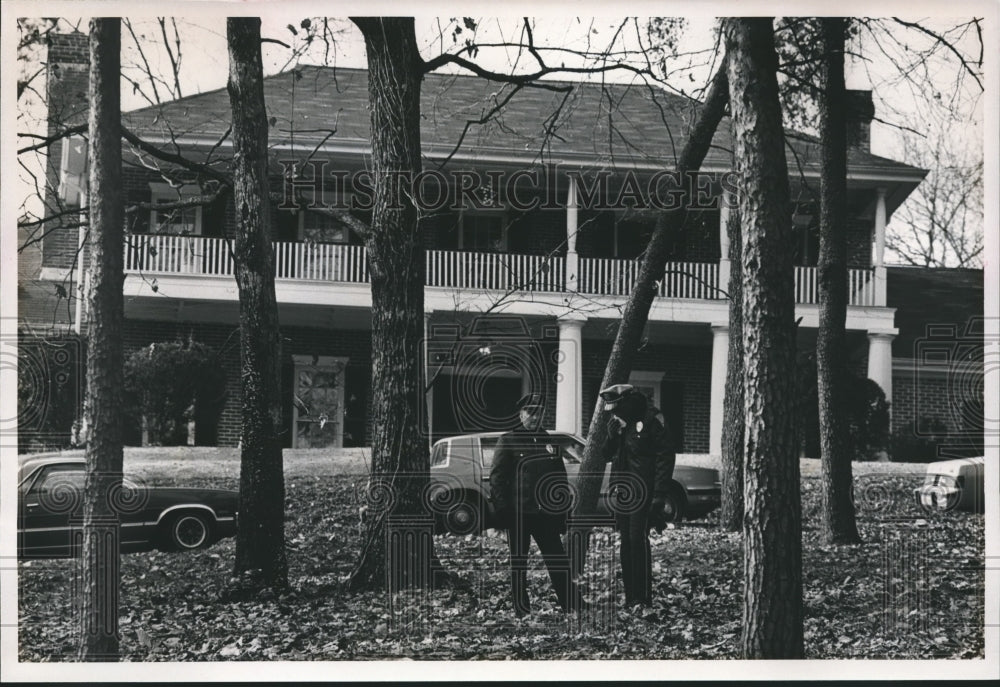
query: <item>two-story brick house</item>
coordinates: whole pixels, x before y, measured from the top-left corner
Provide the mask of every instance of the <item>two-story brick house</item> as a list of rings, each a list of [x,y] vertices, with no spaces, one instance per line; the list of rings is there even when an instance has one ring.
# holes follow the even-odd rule
[[[516,94],[495,120],[470,126],[497,97],[498,85],[468,76],[430,74],[424,80],[421,136],[427,174],[419,186],[426,196],[422,223],[426,252],[425,314],[428,345],[423,353],[429,388],[425,426],[435,435],[494,428],[513,419],[512,402],[528,389],[546,392],[548,426],[575,432],[585,432],[618,320],[654,219],[632,208],[672,164],[697,107],[686,99],[645,85],[575,83],[569,95],[531,88]],[[359,69],[303,67],[265,79],[272,157],[276,287],[283,340],[288,446],[366,445],[370,439],[370,297],[362,237],[326,206],[364,204],[369,134],[367,74]],[[717,133],[703,167],[708,197],[674,245],[632,377],[668,415],[684,452],[719,452],[728,335],[726,206],[718,197],[732,166],[727,118]],[[229,388],[217,427],[198,439],[232,445],[239,440],[237,290],[228,246],[235,227],[230,198],[203,206],[171,211],[139,210],[129,214],[124,340],[130,348],[177,338],[197,338],[221,351]],[[886,301],[885,224],[926,172],[869,152],[870,94],[859,92],[854,144],[849,152],[850,290],[847,325],[853,360],[892,397],[892,341],[898,332]],[[225,88],[123,114],[124,125],[144,140],[227,173],[229,102]],[[789,136],[798,256],[795,276],[800,347],[814,346],[817,323],[817,216],[809,191],[818,189],[818,146],[807,136]],[[215,190],[203,175],[163,163],[125,143],[127,202],[145,207]],[[56,35],[49,54],[52,129],[80,120],[86,106],[85,35]],[[77,263],[78,232],[54,230],[44,236],[39,284],[63,280]],[[492,191],[475,190],[481,204],[462,192],[467,179],[487,180]],[[62,143],[50,151],[50,184],[56,188]],[[52,318],[52,308],[26,305],[21,318]],[[59,308],[64,324],[71,326],[76,308]],[[352,214],[365,221],[364,207]]]

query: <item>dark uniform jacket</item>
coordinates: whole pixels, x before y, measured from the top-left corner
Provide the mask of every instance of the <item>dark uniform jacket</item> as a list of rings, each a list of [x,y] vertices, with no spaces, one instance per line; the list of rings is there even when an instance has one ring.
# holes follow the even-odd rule
[[[669,431],[661,421],[659,411],[655,408],[649,408],[641,421],[629,423],[616,434],[612,431],[604,447],[604,459],[612,461],[611,484],[621,480],[621,474],[631,474],[637,476],[651,493],[646,495],[653,498],[665,497],[669,489],[676,460],[676,456]]]
[[[550,435],[543,431],[530,431],[521,427],[501,436],[496,446],[490,475],[491,495],[494,507],[501,522],[508,524],[516,514],[561,514],[556,502],[559,497],[555,495],[568,484],[565,466],[558,450]],[[553,498],[546,498],[545,494],[551,494]]]

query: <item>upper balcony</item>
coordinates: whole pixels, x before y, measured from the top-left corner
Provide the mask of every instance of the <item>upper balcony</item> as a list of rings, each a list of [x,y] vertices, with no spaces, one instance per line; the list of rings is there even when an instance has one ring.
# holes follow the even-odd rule
[[[634,285],[639,266],[638,260],[547,255],[428,250],[426,254],[426,285],[430,291],[458,291],[489,296],[493,301],[506,295],[565,296],[573,293],[611,305],[622,304]],[[125,257],[125,271],[163,295],[174,295],[159,287],[164,281],[176,285],[184,283],[209,293],[211,284],[224,288],[222,299],[232,299],[235,293],[234,268],[229,239],[155,234],[131,235]],[[340,293],[370,281],[364,246],[297,242],[275,242],[276,277],[280,298],[283,285],[310,288],[336,287]],[[719,288],[724,276],[728,282],[728,263],[669,262],[658,285],[658,300],[723,302],[727,294]],[[884,306],[884,290],[876,287],[878,268],[854,268],[849,270],[849,305],[861,307]],[[818,304],[818,276],[816,267],[795,267],[795,294],[798,305]]]

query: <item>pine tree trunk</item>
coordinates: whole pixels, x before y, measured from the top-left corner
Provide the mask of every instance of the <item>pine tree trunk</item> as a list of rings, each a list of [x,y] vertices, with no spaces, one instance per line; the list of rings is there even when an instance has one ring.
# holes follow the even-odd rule
[[[722,461],[721,480],[722,484],[720,526],[724,531],[742,532],[744,506],[743,488],[744,474],[743,460],[744,418],[743,368],[744,364],[743,344],[742,291],[742,243],[739,210],[737,206],[730,209],[727,228],[729,243],[730,273],[729,294],[729,340],[724,405],[724,419],[722,431]]]
[[[817,343],[817,380],[822,472],[822,530],[825,541],[834,544],[860,543],[854,512],[852,466],[853,452],[847,413],[849,373],[847,363],[846,319],[847,299],[847,254],[846,215],[847,209],[846,162],[846,98],[844,78],[844,56],[846,21],[842,18],[819,19],[821,25],[824,85],[821,89],[819,114],[821,147],[820,232],[818,275],[819,279],[819,325]]]
[[[121,392],[123,385],[123,236],[124,218],[120,126],[120,18],[97,18],[90,20],[89,155],[89,218],[90,280],[87,359],[87,422],[90,432],[86,450],[86,480],[83,502],[82,610],[80,625],[79,659],[87,661],[116,661],[119,657],[118,623],[120,579],[119,561],[120,521],[115,505],[121,501],[123,450]]]
[[[661,213],[657,218],[655,229],[643,257],[634,286],[626,303],[602,380],[602,388],[619,383],[627,383],[648,319],[649,311],[657,292],[657,283],[663,279],[671,240],[683,231],[689,198],[685,197],[685,202],[680,209]],[[569,533],[569,549],[574,576],[582,572],[588,546],[590,525],[596,511],[606,463],[601,449],[607,439],[607,422],[609,418],[603,411],[603,400],[598,397],[590,422],[583,459],[576,483],[577,501],[574,511],[575,524]],[[699,170],[725,111],[728,95],[727,75],[725,69],[720,69],[715,76],[679,157],[675,169],[679,176],[695,173]]]
[[[369,511],[370,519],[364,538],[365,544],[351,578],[351,589],[384,589],[387,580],[391,589],[429,587],[435,563],[433,549],[433,522],[422,503],[422,493],[429,481],[429,456],[426,440],[421,433],[419,406],[424,396],[421,381],[421,341],[423,336],[425,260],[416,207],[404,187],[421,171],[420,102],[423,63],[417,48],[413,18],[353,18],[364,35],[367,52],[372,141],[371,173],[374,183],[373,221],[366,239],[372,292],[372,409],[373,437]]]
[[[802,615],[800,477],[793,422],[795,346],[792,229],[783,131],[776,76],[777,62],[771,18],[728,19],[725,26],[737,174],[740,187],[739,209],[743,235],[743,314],[745,438],[744,593],[742,651],[744,658],[801,658],[803,654]]]
[[[239,528],[237,533],[235,573],[246,574],[254,586],[283,587],[288,583],[284,536],[284,497],[283,460],[280,436],[282,421],[280,385],[280,335],[274,283],[274,257],[271,236],[267,170],[268,129],[263,93],[263,77],[260,47],[260,19],[252,18],[227,18],[227,34],[230,63],[228,88],[232,111],[234,204],[236,209],[235,271],[240,303],[242,414]]]

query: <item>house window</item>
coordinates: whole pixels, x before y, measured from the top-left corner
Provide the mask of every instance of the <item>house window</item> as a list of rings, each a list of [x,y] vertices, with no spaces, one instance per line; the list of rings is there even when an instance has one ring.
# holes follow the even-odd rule
[[[322,243],[345,244],[351,242],[352,229],[349,224],[336,215],[328,211],[313,210],[306,208],[297,212],[298,220],[297,240],[313,243]],[[365,212],[358,210],[346,210],[352,216],[368,227],[371,223],[371,212]],[[341,195],[337,207],[348,208],[352,206],[352,194],[348,192]]]
[[[299,240],[316,243],[347,243],[349,234],[349,228],[343,221],[332,215],[315,211],[305,210],[299,213]]]
[[[462,212],[460,218],[459,249],[474,252],[501,253],[507,250],[508,229],[505,214],[501,211],[466,211]]]
[[[195,187],[187,187],[175,188],[165,184],[151,184],[151,205],[155,206],[151,209],[150,222],[150,229],[152,233],[179,235],[200,235],[202,231],[202,206],[176,208],[165,207],[159,210],[156,206],[173,204],[200,194],[200,190]]]

